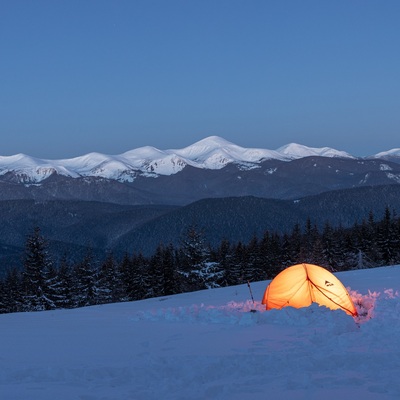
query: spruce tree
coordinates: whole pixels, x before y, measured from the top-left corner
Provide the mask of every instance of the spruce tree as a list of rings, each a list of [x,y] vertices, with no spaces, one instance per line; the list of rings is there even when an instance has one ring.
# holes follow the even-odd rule
[[[98,304],[97,272],[94,263],[94,258],[92,254],[91,250],[89,250],[83,260],[75,266],[74,271],[74,288],[73,292],[74,294],[74,298],[73,302],[75,307],[81,307],[93,305]]]
[[[384,216],[382,220],[378,225],[377,238],[377,243],[381,259],[383,265],[393,265],[395,256],[394,252],[396,239],[394,232],[395,232],[394,227],[392,223],[391,213],[389,207],[387,206],[384,212]]]
[[[262,279],[272,279],[280,272],[281,268],[281,245],[280,236],[277,234],[271,234],[266,230],[260,243],[260,256],[262,260],[263,266],[263,274]]]
[[[13,269],[8,270],[4,279],[4,290],[5,296],[4,300],[6,309],[9,313],[21,311],[23,310],[23,301],[22,284],[22,280],[21,273],[15,268],[11,268]]]
[[[245,279],[246,252],[245,246],[239,241],[233,250],[233,254],[231,262],[228,270],[226,276],[226,280],[229,285],[236,285],[241,284],[246,282]]]
[[[122,301],[129,301],[137,299],[134,297],[135,289],[133,278],[133,264],[129,254],[125,252],[123,257],[121,261],[118,266],[119,274],[118,273],[119,279],[119,296]]]
[[[23,295],[24,307],[26,311],[36,311],[47,310],[56,308],[55,302],[51,299],[50,288],[50,278],[48,274],[52,263],[49,257],[47,249],[47,243],[41,233],[39,227],[35,227],[32,234],[28,236],[25,248],[25,252],[23,278]]]
[[[57,303],[60,308],[71,308],[74,306],[73,297],[73,282],[71,266],[69,264],[65,255],[61,259],[58,270],[59,290],[59,299]]]
[[[131,261],[131,279],[130,283],[128,287],[129,295],[132,300],[139,300],[151,297],[153,293],[151,285],[152,280],[150,274],[150,269],[148,260],[140,253],[140,254],[134,256]]]
[[[164,281],[163,260],[163,256],[162,254],[163,250],[162,245],[159,245],[156,250],[152,257],[150,258],[149,263],[149,274],[151,282],[151,292],[150,297],[158,297],[164,295],[164,287],[165,283]]]
[[[52,303],[54,308],[64,308],[65,304],[65,300],[64,293],[63,283],[61,280],[57,270],[53,265],[50,265],[46,274],[48,296]]]
[[[162,267],[164,279],[163,280],[164,285],[163,289],[164,295],[168,295],[175,294],[180,292],[179,279],[177,279],[176,268],[176,261],[175,250],[172,244],[169,244],[167,247],[163,248],[162,255]]]
[[[183,291],[190,291],[204,289],[206,288],[205,282],[203,274],[205,273],[207,267],[206,264],[209,261],[210,251],[206,246],[203,232],[199,231],[196,226],[190,226],[186,231],[181,243],[180,254],[180,266],[179,273],[181,276],[181,282]]]
[[[98,297],[97,301],[102,304],[106,303],[115,302],[117,301],[117,283],[118,285],[117,267],[113,255],[109,254],[100,266],[98,273],[97,280],[97,293]]]
[[[232,262],[232,251],[231,246],[229,241],[224,238],[215,253],[215,257],[222,271],[224,272],[223,277],[221,280],[221,286],[226,286],[230,283],[230,278],[228,275],[230,272],[230,266]]]

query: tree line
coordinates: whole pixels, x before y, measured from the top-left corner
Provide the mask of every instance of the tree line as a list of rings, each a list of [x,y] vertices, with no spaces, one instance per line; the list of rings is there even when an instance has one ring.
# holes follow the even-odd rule
[[[321,230],[309,218],[304,227],[295,224],[290,234],[279,234],[267,231],[260,237],[255,236],[247,243],[231,243],[224,239],[214,249],[206,242],[202,230],[195,226],[189,226],[179,246],[160,244],[152,256],[146,257],[139,253],[125,254],[119,260],[111,253],[103,260],[96,260],[89,248],[82,261],[70,264],[66,255],[56,265],[48,251],[48,245],[39,228],[35,228],[26,241],[22,267],[8,270],[4,278],[0,279],[0,313],[47,310],[78,307],[117,302],[131,301],[192,291],[240,284],[248,282],[271,279],[288,266],[303,262],[317,264],[333,272],[353,269],[392,265],[400,263],[400,218],[386,206],[382,219],[376,221],[371,211],[368,218],[350,228],[334,227],[327,222]]]

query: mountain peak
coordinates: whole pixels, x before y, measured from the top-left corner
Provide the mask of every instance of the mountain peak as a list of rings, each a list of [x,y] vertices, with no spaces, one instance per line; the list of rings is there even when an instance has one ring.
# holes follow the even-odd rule
[[[400,158],[400,148],[395,148],[388,151],[381,152],[374,155],[373,158],[381,158],[385,159],[391,157],[393,157]]]
[[[235,146],[234,144],[220,137],[216,136],[210,136],[196,142],[195,143],[184,148],[180,149],[169,150],[168,152],[173,152],[182,156],[192,158],[192,157],[197,158],[213,151],[228,147]]]
[[[204,146],[219,147],[235,145],[233,143],[221,137],[214,135],[212,135],[198,141],[191,145],[192,146]]]
[[[356,158],[346,152],[337,150],[328,147],[316,148],[306,146],[295,143],[291,143],[277,149],[276,151],[281,154],[286,156],[290,159],[296,159],[311,156],[331,157],[350,158]]]

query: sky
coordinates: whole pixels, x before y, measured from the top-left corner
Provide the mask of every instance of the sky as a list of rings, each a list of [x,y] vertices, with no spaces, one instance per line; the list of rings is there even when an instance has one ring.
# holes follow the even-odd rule
[[[1,331],[0,352],[0,382],[2,398],[9,400],[68,400],[75,399],[108,400],[122,399],[133,400],[263,400],[267,399],[308,400],[398,400],[400,395],[400,316],[400,265],[337,273],[336,277],[345,285],[359,312],[355,319],[341,310],[331,310],[316,304],[300,309],[288,307],[266,311],[260,302],[269,281],[252,283],[253,303],[247,285],[234,286],[137,301],[63,310],[0,314]]]
[[[289,143],[297,143],[312,147],[331,147],[361,157],[399,147],[400,123],[400,4],[399,0],[286,0],[282,1],[262,0],[107,0],[0,0],[0,156],[23,153],[42,158],[69,158],[95,151],[107,154],[119,154],[148,144],[160,149],[183,148],[212,134],[244,147],[256,147],[274,150]]]

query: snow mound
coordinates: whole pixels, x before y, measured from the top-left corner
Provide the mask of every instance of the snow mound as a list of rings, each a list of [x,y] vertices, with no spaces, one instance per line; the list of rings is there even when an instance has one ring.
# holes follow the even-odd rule
[[[309,307],[298,309],[290,307],[286,307],[281,310],[272,310],[266,311],[265,306],[258,302],[254,303],[250,301],[242,302],[236,302],[232,301],[224,305],[218,306],[199,304],[193,304],[189,306],[185,306],[165,308],[159,308],[145,311],[141,311],[132,317],[132,321],[174,322],[212,324],[224,324],[250,326],[261,324],[275,324],[279,325],[304,327],[309,326],[326,329],[337,334],[343,332],[356,330],[357,326],[353,318],[341,310],[332,310],[314,303]]]

